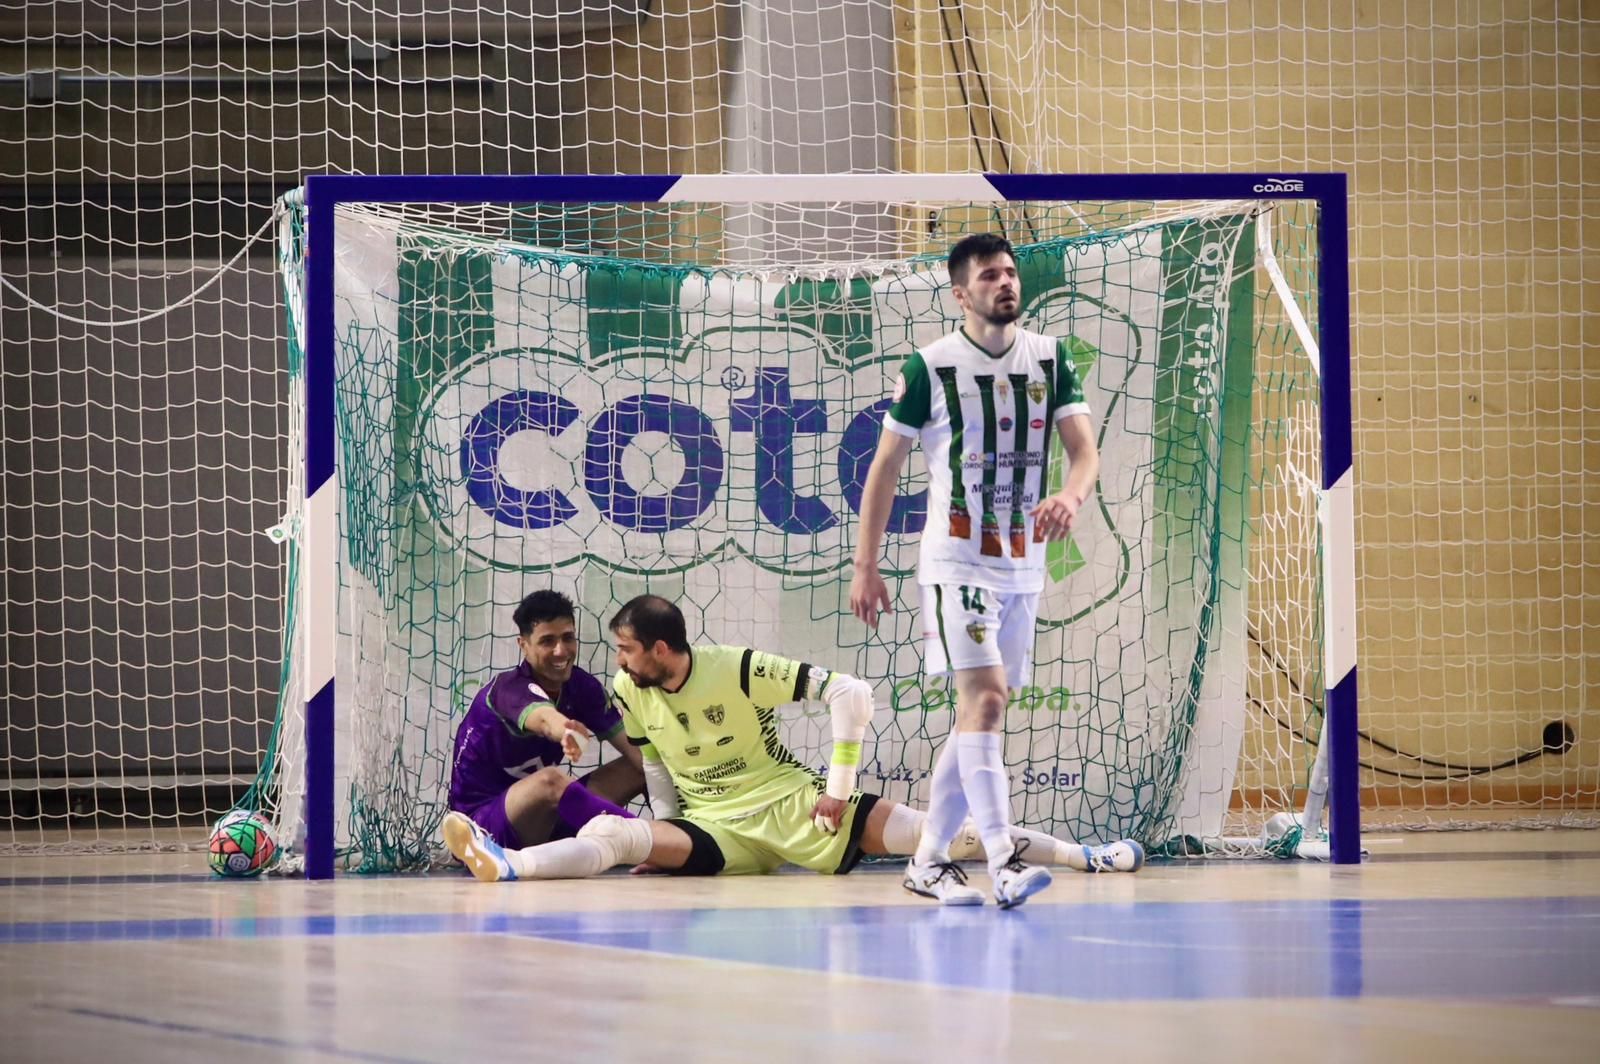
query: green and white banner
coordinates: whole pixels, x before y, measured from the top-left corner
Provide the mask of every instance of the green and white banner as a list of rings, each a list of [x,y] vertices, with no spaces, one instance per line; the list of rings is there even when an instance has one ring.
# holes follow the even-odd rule
[[[861,785],[899,799],[925,800],[924,778],[953,718],[948,684],[923,675],[914,567],[923,514],[921,455],[914,455],[891,521],[885,564],[898,607],[873,634],[848,613],[848,582],[862,487],[899,366],[914,350],[960,324],[938,261],[843,277],[763,277],[462,240],[351,213],[338,218],[337,297],[343,541],[340,706],[357,744],[367,701],[382,703],[381,753],[413,743],[444,750],[467,697],[491,673],[515,663],[511,609],[528,591],[551,585],[575,596],[591,671],[610,676],[605,624],[621,603],[646,589],[679,602],[696,640],[751,645],[857,673],[874,684],[879,708]],[[1071,340],[1100,434],[1101,484],[1071,541],[1051,548],[1031,686],[1014,694],[1006,751],[1018,820],[1083,838],[1217,833],[1233,785],[1245,708],[1244,616],[1251,383],[1253,222],[1229,215],[1018,247],[1028,327]],[[791,706],[783,715],[791,748],[821,766],[829,730],[819,707]]]

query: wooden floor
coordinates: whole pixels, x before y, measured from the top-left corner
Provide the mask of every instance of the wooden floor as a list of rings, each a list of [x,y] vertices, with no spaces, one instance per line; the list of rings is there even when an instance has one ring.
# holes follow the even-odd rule
[[[895,867],[830,879],[801,873],[698,881],[614,874],[584,882],[481,885],[460,875],[230,882],[204,875],[199,855],[0,859],[0,1061],[326,1060],[331,1061],[1077,1061],[1494,1061],[1600,1061],[1600,831],[1419,834],[1368,837],[1371,859],[1358,869],[1301,863],[1181,863],[1150,866],[1137,875],[1091,876],[1059,870],[1055,886],[1016,911],[939,909],[901,891]]]

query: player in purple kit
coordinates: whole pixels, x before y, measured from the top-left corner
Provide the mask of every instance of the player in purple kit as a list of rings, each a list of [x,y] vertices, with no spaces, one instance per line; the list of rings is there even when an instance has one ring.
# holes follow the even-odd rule
[[[574,606],[566,596],[550,589],[530,593],[513,612],[522,660],[515,668],[497,675],[477,693],[456,734],[449,799],[450,808],[469,817],[505,847],[521,847],[573,836],[585,823],[602,814],[632,817],[621,807],[644,791],[641,753],[623,734],[622,720],[599,680],[576,665],[577,643]],[[577,781],[560,764],[580,757],[588,739],[606,739],[621,755]]]

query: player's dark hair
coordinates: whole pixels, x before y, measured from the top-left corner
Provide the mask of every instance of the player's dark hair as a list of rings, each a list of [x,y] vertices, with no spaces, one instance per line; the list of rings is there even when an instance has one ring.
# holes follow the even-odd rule
[[[974,260],[985,261],[1003,253],[1015,258],[1012,246],[1008,239],[998,234],[990,233],[974,233],[963,238],[950,249],[947,262],[948,274],[952,285],[962,285],[966,283],[969,264]]]
[[[675,604],[659,596],[646,594],[634,598],[622,606],[608,625],[614,633],[624,628],[630,629],[634,638],[646,648],[652,647],[657,641],[664,642],[674,652],[687,653],[690,649],[686,633],[686,623],[683,613]]]
[[[513,617],[520,635],[529,636],[537,624],[559,619],[566,619],[577,623],[573,604],[567,596],[555,590],[545,589],[531,593],[523,599],[514,612]]]

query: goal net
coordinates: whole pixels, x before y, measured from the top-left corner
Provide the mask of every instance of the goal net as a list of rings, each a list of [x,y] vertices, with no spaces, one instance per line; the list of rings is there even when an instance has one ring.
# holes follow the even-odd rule
[[[437,857],[454,731],[479,685],[517,661],[511,610],[528,591],[554,586],[578,604],[582,665],[609,677],[606,623],[624,601],[649,590],[682,605],[693,641],[751,645],[851,672],[872,683],[877,704],[861,784],[896,800],[925,804],[931,763],[954,720],[951,686],[923,672],[914,565],[927,508],[919,455],[900,484],[881,561],[898,607],[872,632],[850,616],[847,587],[862,487],[900,365],[917,349],[960,325],[942,260],[951,242],[972,231],[1003,231],[1015,245],[1028,327],[1066,339],[1092,404],[1103,464],[1098,489],[1070,540],[1050,546],[1030,684],[1012,694],[1005,751],[1019,823],[1085,841],[1131,836],[1174,853],[1256,839],[1270,814],[1300,809],[1324,714],[1322,557],[1317,508],[1322,473],[1315,204],[1306,200],[970,202],[916,198],[935,179],[898,178],[901,200],[779,203],[347,204],[337,208],[332,245],[336,466],[335,829],[340,868],[377,871],[426,866]],[[290,854],[304,846],[306,615],[293,607],[280,713],[253,802],[276,812]],[[279,264],[291,317],[293,404],[305,403],[305,211],[296,199],[282,217]],[[821,707],[796,704],[780,709],[782,740],[809,765],[824,766],[830,729]],[[291,542],[291,603],[325,575],[305,565],[305,511],[293,509],[282,527]],[[295,437],[290,476],[303,477],[304,436]],[[981,514],[1003,530],[1010,513]],[[1275,728],[1248,727],[1263,712]]]
[[[0,4],[11,151],[0,155],[0,432],[4,440],[5,726],[0,729],[0,854],[204,848],[207,832],[276,756],[289,550],[260,533],[282,521],[299,412],[288,407],[290,350],[275,245],[279,196],[320,174],[865,174],[1336,171],[1350,175],[1350,275],[1361,661],[1360,802],[1364,827],[1600,826],[1600,729],[1595,530],[1594,254],[1581,232],[1600,223],[1600,198],[1585,194],[1600,163],[1600,138],[1582,135],[1594,90],[1594,36],[1585,4],[1089,4],[1047,0],[824,0],[800,4],[692,0],[268,3],[228,0],[214,4]],[[783,244],[783,219],[766,210],[672,218],[680,266],[895,260],[938,249],[924,228],[842,204],[826,232]],[[1250,767],[1308,762],[1299,737],[1320,681],[1259,630],[1246,640],[1247,705],[1238,790],[1252,797],[1290,785],[1291,774]],[[577,209],[547,212],[506,239],[587,255],[630,257],[628,223]],[[1295,416],[1263,410],[1307,395],[1289,384],[1253,394],[1252,464],[1271,446],[1299,446]],[[1295,231],[1278,214],[1270,234],[1292,286]],[[1276,310],[1256,270],[1257,330]],[[1252,553],[1279,531],[1263,520],[1251,528]],[[659,231],[659,209],[638,210],[638,230]]]

